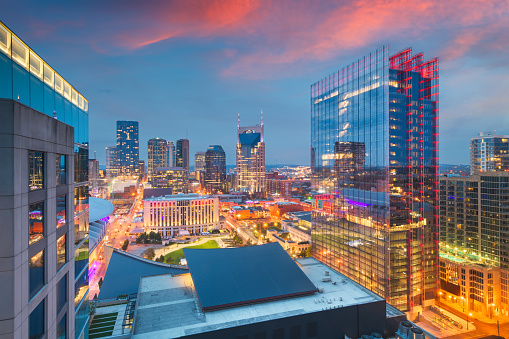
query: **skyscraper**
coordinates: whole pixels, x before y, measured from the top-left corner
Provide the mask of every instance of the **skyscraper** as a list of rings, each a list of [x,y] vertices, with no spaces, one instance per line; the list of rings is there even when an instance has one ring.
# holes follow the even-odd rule
[[[223,149],[220,145],[210,145],[205,153],[205,187],[208,192],[213,194],[219,192],[225,193],[226,175],[226,158],[225,153]]]
[[[175,146],[173,142],[172,141],[168,141],[168,146],[167,151],[168,149],[167,162],[166,167],[174,167],[175,165]]]
[[[181,167],[189,171],[189,140],[187,139],[179,139],[178,141],[177,139],[176,152],[175,160],[176,162],[176,167]]]
[[[248,192],[256,196],[263,196],[265,188],[265,150],[264,135],[263,114],[262,112],[261,124],[242,127],[240,125],[240,114],[238,119],[237,134],[236,160],[237,182],[237,188],[242,191]]]
[[[0,22],[0,119],[3,123],[0,144],[3,153],[1,170],[2,184],[0,188],[2,225],[2,240],[0,244],[0,255],[2,259],[0,309],[0,337],[12,338],[88,337],[88,283],[89,279],[88,260],[89,201],[88,196],[88,101],[19,38]],[[75,252],[83,248],[86,253],[82,258],[75,257]]]
[[[166,140],[159,138],[153,138],[148,141],[148,179],[151,183],[153,180],[153,173],[156,168],[163,167],[167,167],[168,161],[168,143]]]
[[[413,56],[411,48],[390,56],[388,46],[384,46],[337,72],[311,86],[311,132],[312,186],[319,194],[316,204],[321,208],[312,214],[313,256],[330,265],[367,288],[386,298],[391,304],[404,311],[418,311],[426,302],[435,299],[438,282],[438,97],[438,59],[424,61],[422,53]]]
[[[120,175],[134,175],[137,171],[139,160],[139,123],[136,121],[117,121],[117,164]]]
[[[509,171],[509,135],[497,135],[493,132],[480,132],[478,136],[471,139],[470,148],[470,170],[471,174],[476,174],[484,172],[501,171]]]
[[[115,178],[118,174],[117,157],[117,147],[115,146],[108,146],[110,147],[106,147],[106,175],[111,178]]]
[[[205,169],[205,158],[206,152],[196,152],[195,155],[195,171],[204,171]]]

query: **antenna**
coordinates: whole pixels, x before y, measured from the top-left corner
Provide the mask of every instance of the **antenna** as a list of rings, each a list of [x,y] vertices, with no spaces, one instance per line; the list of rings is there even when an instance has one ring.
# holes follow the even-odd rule
[[[261,108],[261,126],[263,126],[263,111]]]
[[[240,113],[238,113],[238,129],[240,129]]]

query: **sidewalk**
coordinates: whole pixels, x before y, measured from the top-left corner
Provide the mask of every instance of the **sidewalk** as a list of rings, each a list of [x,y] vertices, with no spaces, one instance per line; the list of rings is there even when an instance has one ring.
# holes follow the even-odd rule
[[[468,314],[472,314],[468,316],[482,322],[492,324],[496,324],[498,319],[500,324],[509,323],[509,317],[501,315],[496,316],[492,316],[491,320],[490,317],[486,316],[479,312],[469,311]],[[439,308],[441,303],[442,304],[454,309],[464,314],[465,314],[465,319],[467,316],[467,312],[463,312],[463,308],[461,304],[457,303],[449,302],[444,299],[440,299],[440,303],[438,306]]]
[[[448,321],[443,317],[436,313],[431,310],[426,310],[420,315],[419,320],[416,324],[422,328],[438,338],[453,336],[472,331],[476,330],[476,327],[471,323],[468,324],[468,331],[467,328],[467,324],[466,320],[451,313],[446,310],[439,308],[443,313],[447,317],[459,325],[457,326],[452,323]]]

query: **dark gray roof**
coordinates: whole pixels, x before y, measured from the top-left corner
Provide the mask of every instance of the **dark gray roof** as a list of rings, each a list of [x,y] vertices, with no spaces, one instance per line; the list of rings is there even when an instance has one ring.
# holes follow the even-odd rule
[[[203,310],[209,310],[294,296],[314,293],[317,289],[299,267],[277,242],[263,245],[238,248],[212,249],[192,249],[184,248],[184,252],[201,306]]]
[[[171,188],[145,188],[143,191],[143,199],[151,198],[152,197],[160,197],[168,195],[172,195],[172,191],[174,190],[170,187]]]
[[[98,298],[100,299],[115,298],[121,294],[128,294],[137,293],[141,277],[165,274],[179,274],[190,272],[184,268],[180,268],[155,262],[120,251],[114,250],[111,256],[108,266]]]

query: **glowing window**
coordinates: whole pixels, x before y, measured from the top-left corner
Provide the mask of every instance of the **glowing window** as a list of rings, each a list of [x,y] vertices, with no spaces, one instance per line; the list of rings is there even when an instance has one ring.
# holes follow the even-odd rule
[[[28,53],[28,49],[16,36],[12,35],[12,59],[15,61],[20,65],[26,69],[28,69],[28,58],[29,60]]]
[[[84,100],[84,111],[87,112],[88,112],[88,102],[85,98]]]
[[[72,103],[77,106],[78,105],[77,92],[73,89],[71,89],[72,95]]]
[[[50,67],[45,64],[44,65],[44,82],[49,86],[52,88],[54,88],[54,80],[55,76],[54,72]]]
[[[78,95],[78,107],[82,109],[84,109],[84,100],[82,96],[80,95]]]
[[[71,99],[71,86],[66,82],[64,82],[63,91],[63,93],[64,97],[70,101]]]
[[[55,91],[60,94],[63,95],[63,80],[59,75],[55,73]]]
[[[11,37],[11,33],[5,28],[1,25],[0,26],[0,50],[10,57]]]
[[[41,58],[31,51],[30,52],[30,72],[40,79],[42,80],[43,74],[43,63]]]

